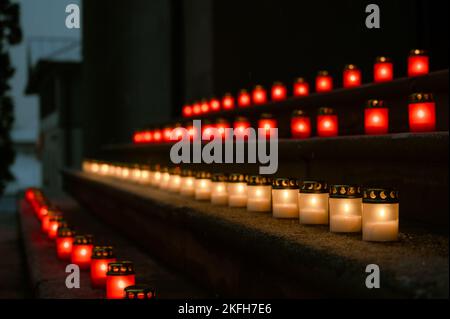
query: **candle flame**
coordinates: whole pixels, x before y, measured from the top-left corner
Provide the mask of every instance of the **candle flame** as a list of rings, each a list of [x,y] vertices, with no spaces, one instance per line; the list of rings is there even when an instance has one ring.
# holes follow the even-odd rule
[[[257,189],[256,191],[256,195],[257,197],[261,197],[262,195],[262,194],[261,190]]]
[[[105,265],[104,263],[100,265],[100,270],[102,271],[106,271],[107,269],[106,263]]]
[[[289,192],[285,191],[283,193],[284,200],[285,198],[287,200],[289,197]]]
[[[422,110],[418,110],[417,113],[417,117],[422,118],[426,117],[425,116],[425,112]]]
[[[64,249],[65,248],[69,248],[69,244],[66,240],[63,244]]]
[[[123,280],[119,280],[117,284],[120,289],[124,289],[126,286],[125,282]]]
[[[325,121],[323,125],[324,125],[325,128],[329,128],[331,125],[331,123],[329,121]]]
[[[82,249],[80,252],[81,255],[83,256],[87,255],[87,250],[86,249]]]

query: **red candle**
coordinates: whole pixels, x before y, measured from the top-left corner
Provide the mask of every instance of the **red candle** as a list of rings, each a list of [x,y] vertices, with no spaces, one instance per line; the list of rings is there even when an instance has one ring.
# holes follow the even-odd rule
[[[49,209],[48,211],[48,206],[44,204],[45,205],[39,205],[41,204],[37,203],[35,208],[38,214],[38,217],[41,221],[42,222],[45,216],[46,217],[48,215]]]
[[[428,132],[435,131],[436,127],[436,123],[435,104],[433,95],[428,93],[416,93],[410,96],[409,109],[409,126],[411,132]]]
[[[291,133],[292,137],[298,139],[307,138],[311,136],[311,122],[309,117],[301,110],[296,110],[295,112],[294,110],[291,120]]]
[[[278,101],[285,100],[287,96],[287,90],[285,86],[280,82],[275,82],[272,87],[271,94],[271,99],[274,101]]]
[[[125,298],[125,288],[135,285],[135,272],[133,263],[128,261],[120,261],[122,262],[109,263],[108,268],[106,283],[106,295],[107,299],[121,299]]]
[[[243,117],[237,117],[234,122],[233,127],[235,136],[237,136],[244,137],[245,135],[246,129],[251,127],[251,125],[247,118]]]
[[[125,289],[125,299],[152,299],[156,297],[156,293],[155,289],[145,286],[140,286],[142,285],[136,286],[137,285],[133,286],[130,286],[126,288]]]
[[[343,74],[343,87],[346,88],[350,88],[360,86],[362,81],[361,71],[354,65],[352,64],[348,64],[350,65],[346,65]]]
[[[309,84],[303,79],[305,78],[298,78],[294,84],[293,93],[294,91],[294,96],[308,96],[309,94]]]
[[[267,113],[265,113],[261,115],[261,117],[258,122],[258,127],[259,129],[263,129],[265,130],[266,138],[269,138],[270,136],[270,129],[273,129],[278,127],[276,119],[274,119],[272,115]]]
[[[165,127],[163,130],[163,141],[166,142],[170,142],[171,140],[172,128],[170,127]]]
[[[30,203],[34,201],[35,197],[35,192],[36,190],[32,188],[30,188],[25,191],[25,199]]]
[[[92,253],[90,271],[91,279],[91,283],[94,288],[104,288],[106,285],[106,281],[108,268],[108,264],[116,262],[116,258],[114,256],[113,251],[113,247],[109,246],[95,246]]]
[[[143,142],[146,143],[151,143],[153,138],[152,132],[150,131],[144,131],[143,134]]]
[[[180,123],[176,123],[178,124],[175,124],[175,127],[173,131],[174,136],[177,141],[180,141],[183,137],[183,133],[184,129]]]
[[[424,50],[412,50],[408,58],[408,76],[411,77],[425,75],[429,73],[429,58]]]
[[[220,101],[218,99],[214,98],[212,98],[210,102],[210,107],[211,111],[214,111],[215,112],[220,110]]]
[[[250,94],[246,91],[248,90],[242,89],[244,90],[241,90],[238,96],[238,106],[241,107],[247,107],[251,105],[251,101]]]
[[[54,216],[49,219],[48,235],[49,239],[56,239],[59,227],[67,227],[67,223],[64,221],[62,216]]]
[[[338,118],[333,109],[331,108],[324,107],[319,109],[319,113],[317,119],[317,135],[320,137],[333,137],[338,135]]]
[[[161,142],[163,138],[163,134],[160,129],[155,129],[153,132],[153,141],[156,142]]]
[[[332,90],[333,90],[333,80],[332,78],[327,71],[320,71],[317,76],[316,79],[316,92],[322,93],[323,92],[328,92]]]
[[[192,107],[189,105],[185,105],[182,110],[183,117],[191,117],[193,112]]]
[[[93,236],[89,235],[82,235],[80,236],[75,236],[73,243],[71,257],[71,263],[78,265],[82,269],[89,269],[90,267],[91,258],[93,246]]]
[[[54,210],[47,210],[47,214],[43,215],[43,216],[41,220],[41,229],[43,233],[48,234],[50,226],[50,218],[52,218],[57,216],[61,216],[63,215],[59,212]]]
[[[75,232],[71,229],[66,227],[64,228],[59,228],[58,230],[58,234],[56,240],[56,245],[57,255],[59,259],[64,260],[69,260],[71,259],[72,247],[75,234]]]
[[[190,140],[192,141],[197,137],[197,133],[195,128],[192,123],[187,123],[186,125],[186,129],[188,132]]]
[[[365,109],[365,133],[368,135],[376,135],[387,134],[389,129],[389,109],[385,106],[383,101],[375,100],[369,100]]]
[[[234,103],[235,105],[234,98],[230,93],[227,93],[223,98],[222,103],[223,109],[226,110],[230,110],[234,108]]]
[[[211,140],[213,135],[212,134],[215,127],[214,123],[213,125],[209,120],[203,120],[202,123],[202,137],[201,135],[202,140],[209,141]]]
[[[142,132],[135,132],[133,135],[133,142],[136,144],[142,143],[143,139],[143,137],[141,133]]]
[[[201,104],[200,105],[201,109],[201,113],[204,114],[208,113],[210,110],[210,106],[207,100],[202,100]]]
[[[197,102],[193,104],[192,109],[192,114],[195,115],[200,115],[202,113],[201,104]]]
[[[217,119],[215,127],[218,131],[222,139],[224,139],[226,136],[226,129],[229,128],[230,128],[230,124],[224,119],[221,118]]]
[[[376,83],[392,81],[394,76],[394,69],[392,61],[389,58],[382,56],[376,58],[376,61],[374,65],[374,82]]]
[[[253,104],[258,105],[264,104],[267,103],[267,95],[266,90],[260,85],[256,85],[252,93]]]

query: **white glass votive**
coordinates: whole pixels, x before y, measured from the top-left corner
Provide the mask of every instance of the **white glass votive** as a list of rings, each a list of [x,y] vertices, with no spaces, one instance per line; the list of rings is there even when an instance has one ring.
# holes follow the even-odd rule
[[[84,159],[82,163],[82,171],[85,172],[90,172],[91,168],[91,160],[85,159]]]
[[[150,182],[153,187],[159,187],[159,186],[161,179],[162,174],[161,171],[161,166],[158,164],[156,164],[151,167],[151,171]]]
[[[274,218],[298,218],[299,214],[298,201],[298,180],[291,178],[277,178],[273,180],[272,187],[272,214]]]
[[[150,184],[151,172],[150,167],[147,165],[142,165],[141,168],[141,177],[139,181],[140,184],[144,185],[148,185]]]
[[[399,206],[398,193],[396,190],[386,189],[373,189],[364,189],[362,215],[362,230],[363,240],[379,242],[396,241],[398,240],[399,221]]]
[[[180,191],[181,183],[181,177],[180,175],[181,171],[179,167],[176,167],[169,170],[170,177],[169,180],[168,189],[171,193],[172,192],[176,193]]]
[[[195,182],[195,199],[201,201],[209,201],[211,198],[211,174],[207,172],[197,172]]]
[[[186,196],[194,197],[195,195],[195,176],[194,172],[188,169],[185,169],[181,171],[180,192],[181,195]]]
[[[141,178],[141,170],[139,166],[140,165],[134,165],[131,169],[131,178],[130,180],[136,183],[139,183]]]
[[[254,176],[249,176],[247,184],[247,210],[253,212],[271,212],[272,206],[272,178],[264,176],[256,175]]]
[[[361,232],[362,222],[362,195],[360,187],[356,185],[332,185],[330,188],[329,209],[330,219],[330,231],[338,233],[348,233]]]
[[[161,170],[161,174],[160,181],[158,187],[163,190],[167,190],[169,185],[170,177],[170,176],[168,168],[162,168]]]
[[[124,164],[121,167],[121,174],[120,178],[123,180],[129,180],[131,174],[131,170],[129,166],[130,165]]]
[[[303,181],[298,195],[299,207],[299,219],[301,224],[318,225],[328,225],[329,221],[329,209],[328,204],[329,196],[329,192],[327,183],[318,181]]]
[[[228,207],[247,207],[247,175],[238,173],[229,174],[227,186],[228,196]]]
[[[227,184],[228,176],[225,174],[215,174],[212,176],[211,191],[211,203],[214,205],[227,205],[228,203],[228,199]]]

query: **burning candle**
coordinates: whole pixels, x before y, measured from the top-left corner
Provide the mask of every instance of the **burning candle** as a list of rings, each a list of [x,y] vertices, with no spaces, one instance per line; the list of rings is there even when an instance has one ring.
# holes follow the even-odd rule
[[[213,131],[214,133],[213,129],[215,128],[215,126],[211,121],[207,120],[203,120],[202,123],[202,138],[204,141],[208,141],[212,140],[214,136]]]
[[[189,105],[185,105],[182,110],[183,117],[191,117],[193,113],[192,107]]]
[[[212,176],[211,191],[211,203],[214,205],[227,205],[228,203],[228,198],[227,185],[228,177],[226,174],[222,174],[218,173],[219,174],[215,174]]]
[[[228,176],[227,190],[228,192],[228,203],[229,207],[247,207],[247,175],[242,174],[238,173],[233,173]]]
[[[171,169],[170,168],[169,173],[170,177],[168,185],[168,190],[171,192],[177,193],[180,191],[181,183],[181,175],[180,177],[181,171],[179,167],[175,167]]]
[[[160,143],[163,139],[163,134],[160,129],[155,129],[153,132],[153,141],[156,143]]]
[[[235,105],[234,98],[230,93],[228,93],[223,97],[222,101],[222,105],[224,110],[230,110],[234,108],[234,103]]]
[[[210,101],[210,107],[211,111],[218,112],[216,111],[220,111],[220,106],[221,108],[220,101],[218,99],[214,98],[213,97]]]
[[[161,181],[161,168],[159,164],[156,164],[151,167],[152,171],[151,176],[151,185],[158,188]]]
[[[54,216],[49,218],[48,237],[50,239],[56,239],[58,233],[58,229],[61,227],[67,227],[67,223],[64,220],[62,216]]]
[[[272,87],[271,92],[271,99],[274,101],[281,101],[286,99],[287,95],[287,90],[285,86],[280,82],[275,82]]]
[[[78,265],[82,269],[89,269],[90,267],[91,258],[93,246],[93,235],[78,235],[74,237],[71,256],[71,263]]]
[[[163,130],[163,138],[162,138],[164,142],[171,142],[171,137],[173,128],[170,126],[165,126]]]
[[[365,189],[363,193],[362,226],[363,240],[368,241],[376,241],[381,242],[398,240],[399,216],[399,206],[398,193],[396,190],[388,189],[374,189]]]
[[[70,260],[71,258],[73,239],[74,241],[75,232],[71,229],[67,227],[63,227],[65,228],[59,228],[56,240],[56,249],[58,258],[62,260]]]
[[[392,61],[387,57],[381,56],[377,57],[374,66],[374,82],[376,83],[392,81],[394,77],[394,69]]]
[[[62,216],[62,213],[53,208],[49,209],[48,209],[44,207],[41,209],[41,214],[42,214],[41,225],[41,229],[44,234],[48,235],[48,234],[50,227],[50,218],[52,218],[58,216]],[[46,213],[45,215],[45,213],[42,209],[45,209]]]
[[[263,129],[265,130],[266,134],[266,138],[269,138],[270,136],[270,129],[273,129],[278,127],[276,119],[274,119],[272,115],[268,113],[263,113],[260,118],[258,122],[258,128]]]
[[[143,134],[139,131],[140,132],[135,132],[133,135],[133,143],[138,144],[142,143],[143,141]]]
[[[226,131],[227,128],[230,128],[230,125],[227,120],[222,118],[218,118],[216,121],[215,127],[220,135],[223,141],[227,136]]]
[[[141,178],[141,174],[142,176],[141,170],[139,165],[133,165],[131,168],[131,181],[138,183],[140,183],[139,182]]]
[[[319,181],[304,181],[301,187],[298,195],[300,223],[302,224],[327,225],[329,216],[328,202],[329,198],[329,191],[327,183]]]
[[[434,98],[432,94],[426,93],[416,93],[410,96],[409,109],[409,127],[411,132],[428,132],[435,131],[436,127],[436,115]]]
[[[244,90],[241,90],[238,96],[238,106],[241,107],[247,107],[251,105],[251,101],[250,94],[246,91],[248,90],[242,89]]]
[[[125,289],[125,299],[142,299],[140,300],[148,299],[152,299],[156,298],[156,290],[147,286],[143,286],[139,285],[140,286],[134,285],[136,286],[130,286],[126,288]]]
[[[209,201],[211,198],[211,174],[207,172],[201,171],[202,172],[197,172],[195,182],[195,199],[201,201]]]
[[[408,59],[408,76],[411,77],[420,76],[425,75],[429,73],[429,58],[425,50],[420,50],[416,49],[411,51],[409,56]]]
[[[376,135],[387,134],[389,129],[389,109],[385,106],[384,101],[376,100],[368,100],[365,110],[365,133],[368,135]]]
[[[108,264],[113,263],[117,261],[114,255],[112,246],[94,246],[91,259],[90,271],[91,281],[92,287],[97,288],[104,288],[106,285],[108,266]]]
[[[181,181],[180,194],[186,196],[194,197],[195,195],[195,176],[194,172],[188,169],[183,169],[181,172]]]
[[[352,64],[350,64],[345,66],[343,74],[343,87],[345,88],[349,88],[356,87],[361,85],[362,79],[361,72],[359,68]]]
[[[162,168],[160,172],[161,172],[161,176],[159,186],[159,188],[163,190],[167,190],[169,187],[170,175],[169,170],[167,167],[163,167],[165,168]]]
[[[204,114],[209,113],[210,109],[210,106],[207,100],[206,99],[202,100],[202,101],[200,105],[201,109],[201,113]]]
[[[338,135],[338,118],[333,109],[326,107],[321,107],[319,111],[317,119],[317,135],[320,137],[333,137]]]
[[[151,143],[153,140],[153,133],[149,130],[147,130],[142,133],[143,135],[143,142],[146,143]]]
[[[344,233],[361,232],[362,222],[362,195],[360,187],[355,185],[332,185],[330,191],[329,205],[330,221],[330,232],[342,232]]]
[[[328,71],[319,71],[317,76],[316,79],[316,92],[320,93],[332,91],[333,89],[333,80],[331,76],[329,75]]]
[[[139,183],[145,185],[149,185],[151,181],[151,171],[150,166],[146,165],[142,165],[141,168],[141,177],[139,181]]]
[[[305,79],[301,77],[299,78],[298,78],[294,84],[293,93],[294,91],[294,96],[299,97],[304,96],[308,96],[309,94],[310,88],[309,90],[309,85],[305,80]]]
[[[171,134],[171,139],[177,141],[178,141],[182,140],[184,132],[184,129],[181,123],[176,123],[174,128]]]
[[[252,126],[251,125],[247,118],[243,117],[237,117],[234,122],[233,127],[235,136],[238,137],[245,138],[246,134],[246,129],[250,128]]]
[[[271,212],[272,206],[272,178],[260,175],[248,176],[247,187],[247,210],[253,212]]]
[[[298,199],[298,192],[299,188],[297,179],[289,178],[277,178],[273,180],[272,187],[272,213],[274,218],[298,218],[299,214]]]
[[[197,116],[201,114],[202,113],[201,104],[197,102],[195,102],[192,107],[192,114],[195,116]]]
[[[267,95],[266,91],[263,86],[259,85],[256,85],[252,93],[252,98],[254,106],[255,105],[259,105],[267,103]]]
[[[128,164],[123,164],[121,168],[121,179],[122,179],[126,180],[130,178],[131,172],[131,170]]]
[[[291,134],[293,138],[300,139],[307,138],[311,136],[311,123],[310,119],[303,110],[295,110],[292,115],[291,120]]]
[[[106,283],[106,295],[107,299],[121,299],[125,298],[125,288],[135,285],[135,272],[133,263],[129,261],[122,261],[118,262],[109,263],[108,266],[107,276]]]

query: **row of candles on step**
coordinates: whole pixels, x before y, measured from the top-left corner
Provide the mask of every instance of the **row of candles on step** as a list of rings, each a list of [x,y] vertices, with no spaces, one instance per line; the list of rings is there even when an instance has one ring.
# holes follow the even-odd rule
[[[196,102],[191,105],[185,105],[182,110],[183,117],[191,117],[218,111],[223,110],[231,110],[235,108],[235,103],[239,107],[243,108],[253,105],[260,105],[268,103],[267,93],[263,86],[257,85],[251,93],[246,90],[241,90],[236,99],[236,101],[232,94],[228,93],[220,100],[216,98],[209,99],[204,99],[200,102]],[[408,76],[412,77],[429,74],[429,57],[425,51],[416,49],[411,51],[408,60]],[[392,81],[394,78],[394,65],[390,58],[382,56],[376,58],[373,71],[373,82],[378,83]],[[348,88],[359,87],[362,83],[362,71],[356,66],[352,64],[345,66],[343,73],[343,87]],[[315,82],[315,92],[322,93],[332,91],[334,87],[332,76],[326,71],[320,71],[316,77]],[[279,82],[275,82],[271,88],[270,97],[273,102],[285,100],[288,96],[288,90],[286,86]],[[293,96],[297,97],[308,96],[310,93],[310,87],[304,78],[298,78],[293,85]]]
[[[415,93],[410,96],[408,108],[409,122],[409,128],[410,132],[431,132],[436,130],[436,107],[433,95],[429,93]],[[380,135],[389,133],[389,108],[384,101],[374,99],[368,101],[364,110],[364,126],[365,134],[370,135]],[[148,143],[169,142],[181,139],[183,135],[181,128],[185,129],[189,132],[191,140],[195,138],[196,134],[192,122],[183,127],[180,123],[173,126],[168,126],[161,130],[159,129],[139,131],[133,135],[133,142],[137,144]],[[333,137],[339,134],[338,116],[333,108],[326,107],[320,108],[316,120],[316,135],[319,137]],[[202,120],[202,136],[203,140],[208,140],[211,138],[207,131],[213,128],[217,128],[224,139],[225,137],[225,129],[229,127],[234,127],[236,137],[240,134],[245,137],[247,128],[251,127],[250,121],[244,117],[237,117],[232,125],[223,119],[218,119],[214,125],[206,120]],[[292,115],[290,126],[292,138],[309,138],[312,134],[312,128],[311,119],[303,110],[295,110]],[[263,113],[258,122],[258,128],[265,129],[268,133],[271,128],[278,128],[278,121],[270,114]]]
[[[274,178],[259,175],[249,176],[242,174],[211,174],[207,172],[199,172],[195,173],[186,169],[182,170],[178,167],[170,169],[162,168],[158,165],[152,167],[135,165],[117,164],[88,160],[84,160],[83,165],[83,171],[87,172],[134,182],[144,185],[150,185],[172,193],[194,198],[196,200],[209,202],[213,205],[223,205],[231,207],[245,208],[250,212],[271,212],[274,218],[287,219],[298,218],[301,224],[310,225],[329,225],[330,231],[337,233],[362,233],[363,240],[370,241],[396,241],[398,237],[399,217],[399,206],[398,191],[391,189],[370,188],[362,189],[356,185],[329,185],[321,181],[300,181],[292,178]]]
[[[79,266],[83,270],[90,270],[90,275],[92,287],[106,290],[106,298],[111,299],[151,299],[155,297],[155,290],[147,286],[141,285],[135,285],[135,273],[134,264],[129,261],[118,261],[114,254],[114,250],[112,246],[98,246],[94,245],[94,239],[92,235],[77,235],[75,231],[70,227],[64,219],[61,211],[52,205],[40,190],[32,188],[25,191],[25,199],[31,207],[41,223],[41,228],[44,234],[51,240],[56,241],[56,251],[57,257],[61,260],[68,261]]]

